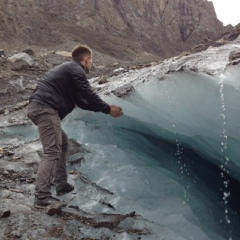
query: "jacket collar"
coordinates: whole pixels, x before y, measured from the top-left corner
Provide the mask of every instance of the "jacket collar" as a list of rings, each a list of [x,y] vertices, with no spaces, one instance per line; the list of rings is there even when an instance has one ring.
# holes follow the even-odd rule
[[[84,72],[86,72],[85,68],[83,64],[75,60],[71,60],[81,66],[83,68]]]

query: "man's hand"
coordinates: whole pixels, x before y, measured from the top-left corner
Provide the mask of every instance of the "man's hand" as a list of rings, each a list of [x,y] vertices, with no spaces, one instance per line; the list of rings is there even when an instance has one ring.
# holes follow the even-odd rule
[[[111,107],[110,114],[112,117],[119,117],[123,115],[122,108],[118,106],[113,105],[109,106]]]

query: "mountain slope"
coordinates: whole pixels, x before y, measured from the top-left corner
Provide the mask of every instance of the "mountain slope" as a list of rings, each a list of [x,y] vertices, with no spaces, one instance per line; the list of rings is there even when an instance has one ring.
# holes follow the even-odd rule
[[[108,54],[120,59],[131,60],[138,60],[143,59],[147,61],[153,58],[160,59],[172,56],[187,50],[196,45],[201,43],[207,38],[215,38],[223,32],[223,24],[217,19],[212,2],[205,0],[80,0],[27,0],[23,1],[7,0],[0,1],[0,40],[4,46],[13,46],[16,48],[26,45],[51,46],[51,48],[62,45],[66,48],[70,48],[77,43],[81,42],[89,44],[93,48],[100,52]]]

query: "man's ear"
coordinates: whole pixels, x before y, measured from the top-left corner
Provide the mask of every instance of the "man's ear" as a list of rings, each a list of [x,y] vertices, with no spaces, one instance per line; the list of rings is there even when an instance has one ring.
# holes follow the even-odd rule
[[[88,61],[88,56],[85,56],[83,59],[84,64],[86,64]]]
[[[91,56],[87,55],[87,60],[89,61],[91,58]]]

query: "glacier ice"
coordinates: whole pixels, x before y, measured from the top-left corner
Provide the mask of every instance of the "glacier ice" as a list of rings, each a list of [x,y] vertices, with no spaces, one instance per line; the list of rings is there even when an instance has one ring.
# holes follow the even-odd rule
[[[240,73],[239,66],[229,67],[219,75],[212,76],[208,74],[189,71],[170,73],[160,80],[155,74],[148,83],[138,85],[130,95],[120,98],[110,95],[104,98],[107,102],[123,106],[125,116],[119,119],[112,119],[107,116],[100,116],[93,113],[75,111],[71,117],[65,121],[65,127],[72,136],[91,147],[92,155],[88,157],[91,164],[84,165],[82,171],[95,182],[115,193],[117,197],[111,200],[119,211],[127,212],[134,209],[152,223],[152,228],[158,239],[172,239],[166,237],[169,233],[175,239],[240,239],[238,227],[239,221],[236,210],[229,207],[230,198],[234,198],[232,206],[236,206],[239,200],[239,190],[234,188],[237,184],[230,188],[228,184],[229,181],[240,180],[239,167],[239,137],[240,129],[238,105],[240,98],[238,77]],[[159,232],[159,226],[164,227]],[[149,78],[149,73],[144,77]],[[238,192],[234,197],[234,191]]]

